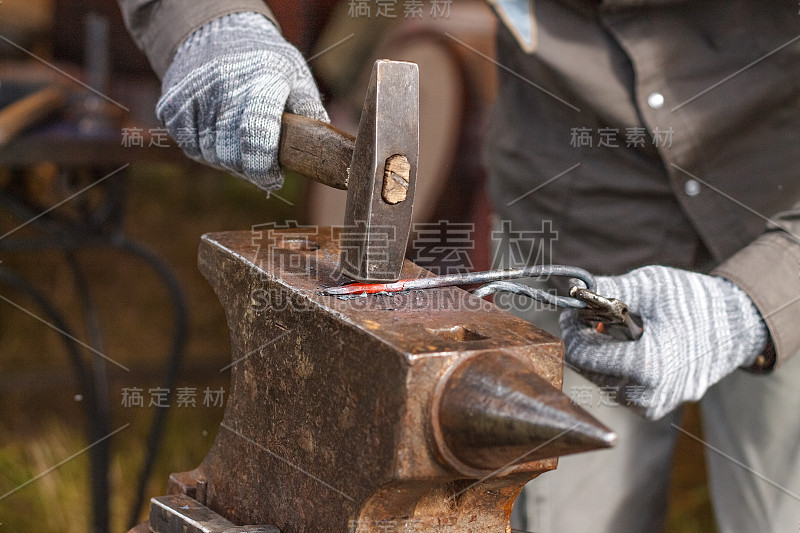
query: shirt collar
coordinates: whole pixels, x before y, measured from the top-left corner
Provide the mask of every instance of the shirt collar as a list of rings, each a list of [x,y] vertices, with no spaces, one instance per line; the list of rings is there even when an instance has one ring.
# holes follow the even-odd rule
[[[536,26],[534,20],[534,0],[486,0],[489,5],[495,10],[498,16],[509,29],[523,50],[528,53],[534,53],[537,43]]]

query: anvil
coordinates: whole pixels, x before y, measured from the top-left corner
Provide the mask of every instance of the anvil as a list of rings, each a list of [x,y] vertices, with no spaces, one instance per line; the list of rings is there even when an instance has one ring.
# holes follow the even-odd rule
[[[337,269],[343,240],[339,229],[321,228],[313,233],[289,230],[220,233],[203,236],[198,265],[215,290],[225,311],[232,339],[231,389],[223,421],[211,450],[198,469],[170,476],[169,497],[152,500],[150,529],[157,532],[275,531],[286,533],[344,533],[438,531],[453,533],[499,533],[508,531],[512,504],[526,482],[556,467],[558,456],[612,445],[616,436],[562,394],[563,344],[555,337],[467,292],[454,287],[348,298],[322,295],[323,288],[344,283]],[[407,260],[401,275],[415,279],[426,272]],[[187,506],[184,495],[196,500]]]

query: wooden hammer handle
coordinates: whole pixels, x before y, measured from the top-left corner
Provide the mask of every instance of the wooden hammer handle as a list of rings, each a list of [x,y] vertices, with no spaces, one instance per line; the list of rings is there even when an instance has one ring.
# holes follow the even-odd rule
[[[0,147],[5,145],[24,129],[38,122],[63,106],[65,99],[63,91],[57,87],[47,87],[20,99],[0,110]]]
[[[284,113],[282,118],[281,137],[279,149],[279,162],[282,167],[295,171],[321,183],[337,189],[346,190],[348,183],[348,170],[351,164],[355,141],[354,137],[318,120],[299,115]]]

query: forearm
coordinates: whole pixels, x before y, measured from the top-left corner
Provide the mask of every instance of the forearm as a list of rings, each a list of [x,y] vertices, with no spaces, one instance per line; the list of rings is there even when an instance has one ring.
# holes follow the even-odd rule
[[[775,215],[771,220],[765,233],[718,267],[713,274],[727,278],[745,291],[753,301],[766,322],[775,351],[776,359],[773,364],[780,364],[800,349],[800,264],[800,202],[793,209]],[[774,362],[767,360],[765,367],[756,370],[769,369]]]
[[[260,13],[274,21],[272,13],[262,0],[118,0],[126,26],[137,44],[145,53],[159,78],[163,77],[178,47],[190,33],[211,20],[229,13],[248,11]]]

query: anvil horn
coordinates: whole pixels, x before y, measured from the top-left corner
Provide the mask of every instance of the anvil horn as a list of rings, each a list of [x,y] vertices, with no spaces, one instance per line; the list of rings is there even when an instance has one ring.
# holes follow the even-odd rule
[[[432,412],[434,435],[440,453],[445,462],[463,474],[473,477],[480,477],[524,463],[546,458],[613,446],[617,436],[598,422],[561,392],[548,383],[519,358],[502,352],[495,352],[466,359],[457,364],[441,381],[437,391]]]

